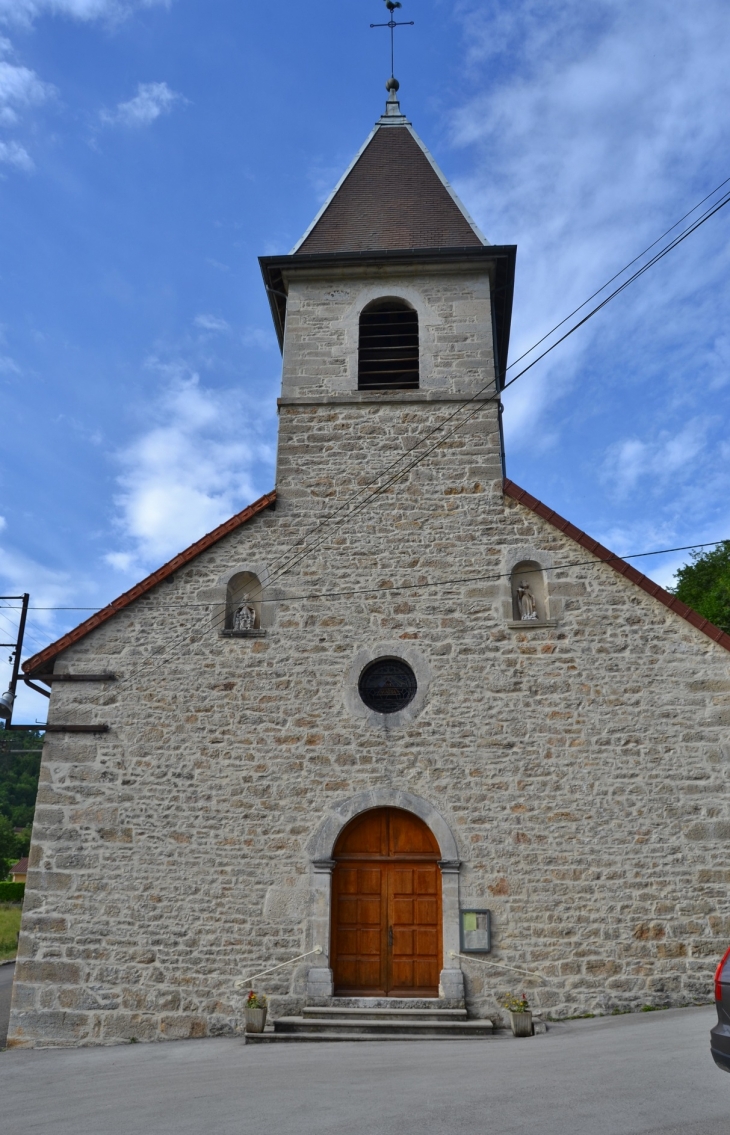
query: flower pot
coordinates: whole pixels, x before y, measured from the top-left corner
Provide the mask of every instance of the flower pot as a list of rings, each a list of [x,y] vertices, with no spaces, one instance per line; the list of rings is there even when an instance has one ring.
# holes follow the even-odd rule
[[[509,1012],[512,1031],[515,1037],[527,1037],[533,1035],[532,1016],[532,1010],[518,1013],[513,1012]]]
[[[248,1033],[261,1033],[264,1031],[267,1014],[267,1008],[251,1008],[245,1007],[245,1031]]]

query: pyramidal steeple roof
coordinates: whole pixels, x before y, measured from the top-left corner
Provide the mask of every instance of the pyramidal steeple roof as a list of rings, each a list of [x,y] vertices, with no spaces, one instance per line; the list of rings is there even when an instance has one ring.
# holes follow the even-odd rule
[[[397,96],[398,80],[391,79],[387,85],[390,93],[384,114],[305,234],[292,250],[292,254],[312,254],[468,247],[482,247],[488,244],[410,123],[401,112]]]

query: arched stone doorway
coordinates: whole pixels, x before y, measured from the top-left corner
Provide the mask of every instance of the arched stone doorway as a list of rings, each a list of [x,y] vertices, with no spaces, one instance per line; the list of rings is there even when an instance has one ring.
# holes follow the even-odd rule
[[[333,859],[331,942],[330,954],[335,996],[438,997],[439,977],[442,966],[442,927],[440,848],[432,832],[420,817],[399,808],[386,807],[369,810],[355,818],[343,829],[335,845]]]
[[[440,851],[439,863],[442,916],[442,968],[439,977],[438,995],[446,1005],[462,1006],[464,996],[464,981],[459,962],[459,875],[461,862],[457,844],[449,823],[431,802],[402,789],[382,786],[376,786],[333,805],[321,819],[307,842],[307,850],[310,860],[310,892],[305,941],[307,950],[321,952],[321,960],[306,967],[306,995],[310,1004],[325,1004],[334,994],[333,972],[330,965],[332,913],[332,881],[336,862],[333,856],[340,836],[349,823],[364,814],[380,808],[392,808],[405,811],[422,820],[434,838]]]

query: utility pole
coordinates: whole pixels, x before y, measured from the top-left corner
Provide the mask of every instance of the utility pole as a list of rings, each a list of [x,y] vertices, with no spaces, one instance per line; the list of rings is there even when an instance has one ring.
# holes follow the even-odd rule
[[[0,600],[21,600],[22,604],[18,628],[17,640],[13,643],[0,643],[0,647],[12,647],[14,652],[13,657],[13,668],[9,688],[0,698],[0,719],[4,719],[4,726],[6,730],[11,728],[13,708],[16,695],[16,691],[22,654],[23,642],[30,594],[26,593],[21,596],[0,596]]]

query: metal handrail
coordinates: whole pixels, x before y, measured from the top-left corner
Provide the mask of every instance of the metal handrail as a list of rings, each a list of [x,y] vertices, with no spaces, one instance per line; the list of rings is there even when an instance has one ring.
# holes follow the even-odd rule
[[[257,978],[274,972],[289,965],[313,954],[320,954],[324,951],[321,946],[318,946],[307,952],[269,969],[260,972],[244,979],[239,979],[235,981],[234,988],[239,989],[244,988]]]
[[[450,951],[450,956],[464,958],[465,960],[474,961],[499,968],[510,970],[528,976],[535,977],[544,981],[549,980],[542,975],[531,971],[527,971],[511,966],[495,962],[473,955],[468,955],[454,951]]]

